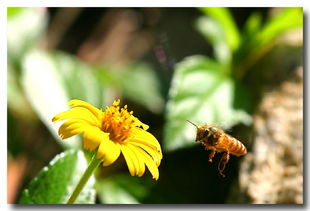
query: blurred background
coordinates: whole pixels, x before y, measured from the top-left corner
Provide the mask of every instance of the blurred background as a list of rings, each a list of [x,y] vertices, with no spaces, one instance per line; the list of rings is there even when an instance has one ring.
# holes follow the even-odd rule
[[[78,136],[62,141],[57,137],[57,125],[52,124],[50,120],[56,114],[67,109],[66,101],[75,98],[84,100],[99,108],[104,108],[118,98],[143,122],[150,126],[149,130],[161,143],[164,156],[159,168],[160,176],[158,181],[152,180],[149,173],[140,178],[130,176],[122,157],[113,165],[99,169],[96,175],[95,192],[95,203],[110,204],[153,203],[173,204],[194,203],[212,204],[221,203],[287,203],[298,204],[303,203],[303,12],[301,8],[7,8],[8,69],[7,73],[8,107],[7,117],[8,133],[8,203],[19,203],[23,191],[45,166],[58,154],[69,149],[79,149],[81,140]],[[217,166],[221,156],[217,154],[212,163],[208,163],[208,153],[195,140],[196,132],[194,127],[186,122],[187,118],[197,124],[211,124],[222,128],[243,142],[248,150],[248,154],[241,157],[232,156],[225,170],[226,177],[222,178],[218,173]]]

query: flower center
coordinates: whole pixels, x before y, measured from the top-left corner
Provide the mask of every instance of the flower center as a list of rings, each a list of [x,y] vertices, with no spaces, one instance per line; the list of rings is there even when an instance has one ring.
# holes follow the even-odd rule
[[[132,115],[133,111],[129,112],[127,110],[127,105],[120,109],[119,105],[120,101],[121,100],[117,100],[115,101],[114,101],[112,106],[107,107],[103,117],[102,124],[101,128],[103,132],[109,133],[110,140],[117,142],[121,142],[125,140],[129,137],[131,133],[131,129],[136,126],[137,118]]]

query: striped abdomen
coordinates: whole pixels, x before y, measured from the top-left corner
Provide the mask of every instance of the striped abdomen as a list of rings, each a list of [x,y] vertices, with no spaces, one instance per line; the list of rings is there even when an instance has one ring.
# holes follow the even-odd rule
[[[220,143],[219,141],[218,147],[232,154],[239,156],[243,155],[247,153],[247,149],[246,148],[240,141],[233,137],[227,134],[224,134],[220,139]]]

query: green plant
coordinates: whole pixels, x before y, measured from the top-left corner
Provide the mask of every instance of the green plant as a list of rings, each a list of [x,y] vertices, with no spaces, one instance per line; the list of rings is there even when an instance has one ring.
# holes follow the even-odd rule
[[[290,30],[302,27],[303,21],[301,8],[282,8],[275,14],[271,16],[263,24],[261,14],[257,13],[253,13],[247,20],[242,31],[240,32],[228,8],[199,8],[204,15],[196,21],[195,26],[205,39],[212,45],[214,52],[214,58],[200,55],[191,56],[184,59],[176,65],[175,71],[169,93],[169,98],[166,108],[166,121],[164,143],[164,149],[168,151],[174,150],[195,144],[193,140],[194,128],[185,121],[188,119],[198,124],[206,123],[208,124],[223,125],[227,129],[238,123],[251,124],[251,119],[250,112],[253,105],[251,105],[251,94],[249,89],[242,81],[246,74],[271,48],[277,44],[277,41],[282,35]]]

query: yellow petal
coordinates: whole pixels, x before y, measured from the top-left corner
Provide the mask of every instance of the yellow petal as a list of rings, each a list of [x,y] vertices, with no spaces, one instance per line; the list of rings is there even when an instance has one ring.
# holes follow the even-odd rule
[[[109,136],[105,136],[98,149],[97,154],[97,158],[103,158],[103,166],[108,166],[115,162],[119,156],[120,154],[120,146],[119,144],[114,142],[109,139]]]
[[[158,152],[156,148],[152,147],[149,146],[143,143],[135,142],[131,142],[131,144],[136,145],[134,146],[139,147],[141,148],[149,154],[155,162],[156,165],[159,166],[162,158],[162,154]]]
[[[137,146],[136,146],[129,144],[126,146],[131,150],[132,154],[132,158],[134,162],[138,166],[137,171],[137,176],[141,177],[144,174],[145,170],[145,165],[144,158],[140,156],[140,154],[141,153],[137,152]]]
[[[98,119],[102,119],[103,112],[97,108],[86,102],[81,100],[75,99],[73,100],[71,100],[67,103],[70,105],[74,108],[75,107],[82,107],[87,109],[93,113]]]
[[[161,149],[159,149],[155,146],[149,142],[145,141],[147,140],[143,140],[132,138],[134,139],[127,139],[126,142],[131,142],[129,143],[140,145],[140,144],[146,146],[150,147],[152,149],[157,152],[160,158],[162,158],[162,156]]]
[[[136,167],[133,160],[132,154],[128,147],[125,145],[119,145],[121,146],[121,150],[127,164],[128,168],[129,171],[131,176],[135,176],[137,171]]]
[[[139,128],[135,128],[133,131],[133,135],[131,139],[139,141],[141,143],[146,143],[147,145],[154,146],[161,155],[161,152],[162,154],[160,145],[156,138],[150,133]]]
[[[83,148],[88,149],[86,150],[92,151],[98,147],[101,143],[108,135],[109,134],[105,133],[102,131],[97,127],[88,127],[85,131],[83,135]]]
[[[136,150],[138,154],[139,152],[139,157],[143,158],[146,166],[147,166],[153,177],[153,179],[154,179],[158,180],[159,176],[159,173],[158,168],[155,163],[152,159],[145,151],[140,148],[137,148]]]
[[[84,121],[80,120],[67,120],[67,121],[63,123],[60,127],[58,131],[59,136],[63,139],[65,139],[71,137],[71,136],[76,135],[85,131],[90,125]]]
[[[78,119],[83,120],[89,123],[90,124],[97,126],[100,126],[100,121],[92,112],[85,108],[81,107],[76,107],[64,112],[62,112],[54,116],[52,120],[53,122],[68,119]]]

